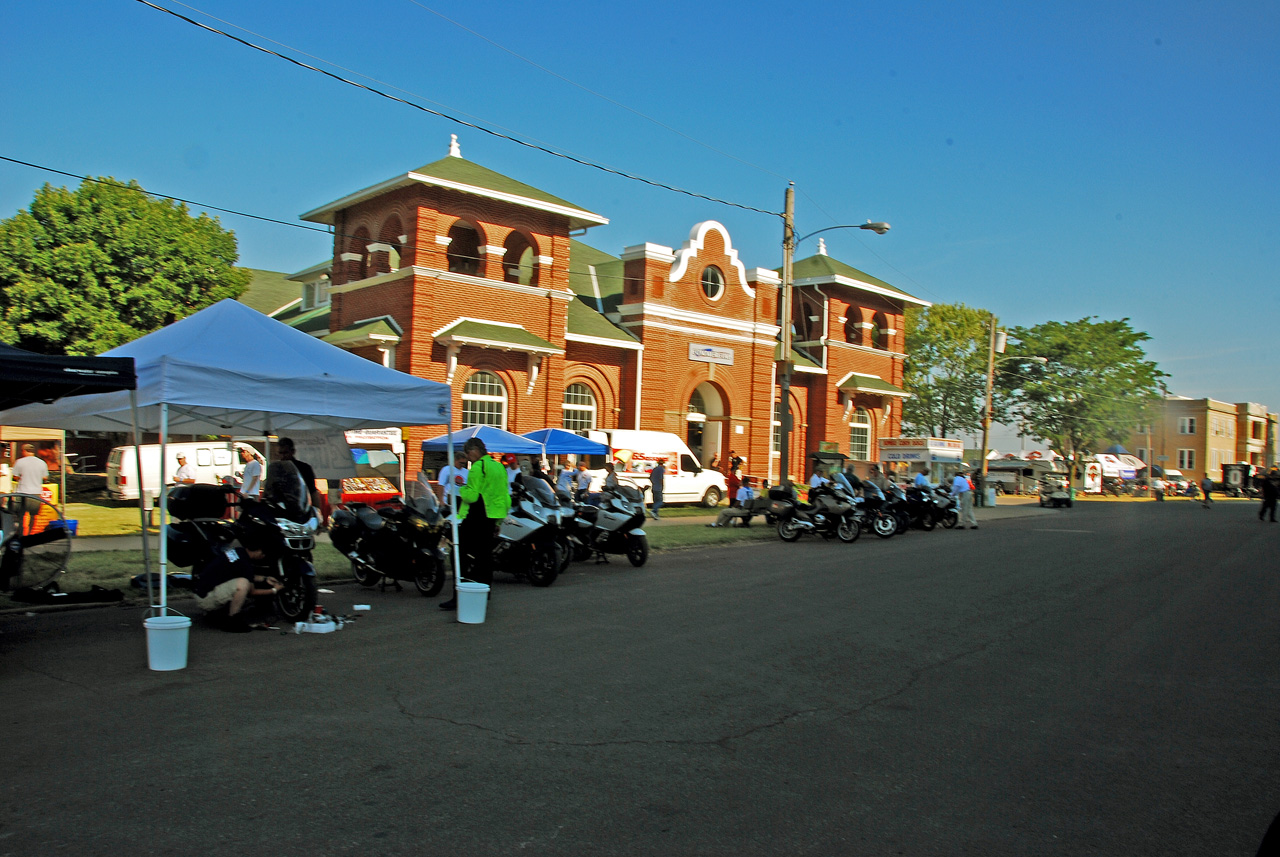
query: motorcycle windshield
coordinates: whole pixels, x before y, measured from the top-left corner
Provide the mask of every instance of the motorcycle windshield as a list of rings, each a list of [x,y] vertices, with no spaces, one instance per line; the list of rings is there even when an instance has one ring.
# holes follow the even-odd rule
[[[539,503],[548,507],[555,507],[559,505],[550,485],[543,479],[523,473],[519,478],[521,485],[529,495]]]
[[[306,514],[310,508],[310,494],[296,466],[290,461],[277,461],[271,463],[268,468],[265,486],[267,496],[280,506],[286,517],[293,520]]]

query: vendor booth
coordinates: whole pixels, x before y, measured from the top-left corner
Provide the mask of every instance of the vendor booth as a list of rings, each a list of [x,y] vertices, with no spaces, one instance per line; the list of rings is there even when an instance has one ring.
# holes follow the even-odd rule
[[[905,479],[927,468],[930,482],[937,483],[950,478],[963,463],[964,446],[961,440],[929,437],[894,437],[879,440],[880,462],[886,473],[892,469],[899,480]]]
[[[99,431],[156,431],[163,446],[169,433],[283,435],[304,430],[337,430],[447,424],[450,418],[451,394],[448,386],[395,371],[328,344],[229,299],[107,353],[106,357],[131,358],[137,369],[137,396],[122,392],[84,395],[50,404],[28,405],[0,414],[0,420],[16,424]],[[159,599],[151,607],[160,620],[169,616],[166,585],[167,539],[160,539]],[[167,497],[162,493],[161,528],[167,529]],[[162,456],[161,484],[167,483]],[[185,666],[185,637],[181,662]]]

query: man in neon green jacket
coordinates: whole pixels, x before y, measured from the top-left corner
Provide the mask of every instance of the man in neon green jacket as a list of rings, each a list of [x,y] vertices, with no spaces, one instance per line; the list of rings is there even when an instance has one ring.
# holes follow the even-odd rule
[[[491,586],[493,578],[492,554],[497,530],[509,511],[511,502],[507,473],[502,465],[488,455],[485,444],[478,437],[466,440],[463,449],[470,464],[466,484],[458,487],[459,509],[459,537],[462,554],[464,576],[468,579]],[[449,610],[456,609],[456,597],[439,605],[441,609]]]

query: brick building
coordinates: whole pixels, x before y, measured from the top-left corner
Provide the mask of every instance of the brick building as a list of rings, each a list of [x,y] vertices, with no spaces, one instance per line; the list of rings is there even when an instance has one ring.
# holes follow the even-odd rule
[[[519,433],[547,426],[656,429],[680,433],[704,463],[733,449],[748,460],[748,471],[764,477],[778,472],[779,273],[772,269],[746,267],[726,228],[715,220],[697,223],[680,249],[648,243],[626,248],[617,258],[570,237],[607,221],[603,216],[463,159],[455,140],[449,156],[305,213],[302,219],[334,227],[333,259],[293,275],[302,296],[275,317],[353,352],[414,375],[448,383],[454,388],[455,427],[485,422]],[[879,437],[897,435],[901,420],[904,307],[924,302],[826,255],[821,245],[817,255],[795,262],[794,371],[789,404],[796,430],[790,473],[805,473],[804,454],[825,441],[859,461],[873,458]],[[439,428],[408,428],[410,449]]]
[[[1150,424],[1138,426],[1131,438],[1129,447],[1142,460],[1181,470],[1186,477],[1197,482],[1207,474],[1215,481],[1223,481],[1222,465],[1236,462],[1268,467],[1277,460],[1277,416],[1261,405],[1252,403],[1233,404],[1206,398],[1199,399],[1171,396],[1161,402]]]

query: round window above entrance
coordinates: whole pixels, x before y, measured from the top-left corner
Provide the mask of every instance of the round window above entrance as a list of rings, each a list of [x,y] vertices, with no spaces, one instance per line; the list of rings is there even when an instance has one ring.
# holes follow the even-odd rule
[[[724,276],[720,269],[714,266],[708,266],[703,271],[701,277],[701,286],[704,293],[708,299],[717,300],[721,297],[724,289]]]

